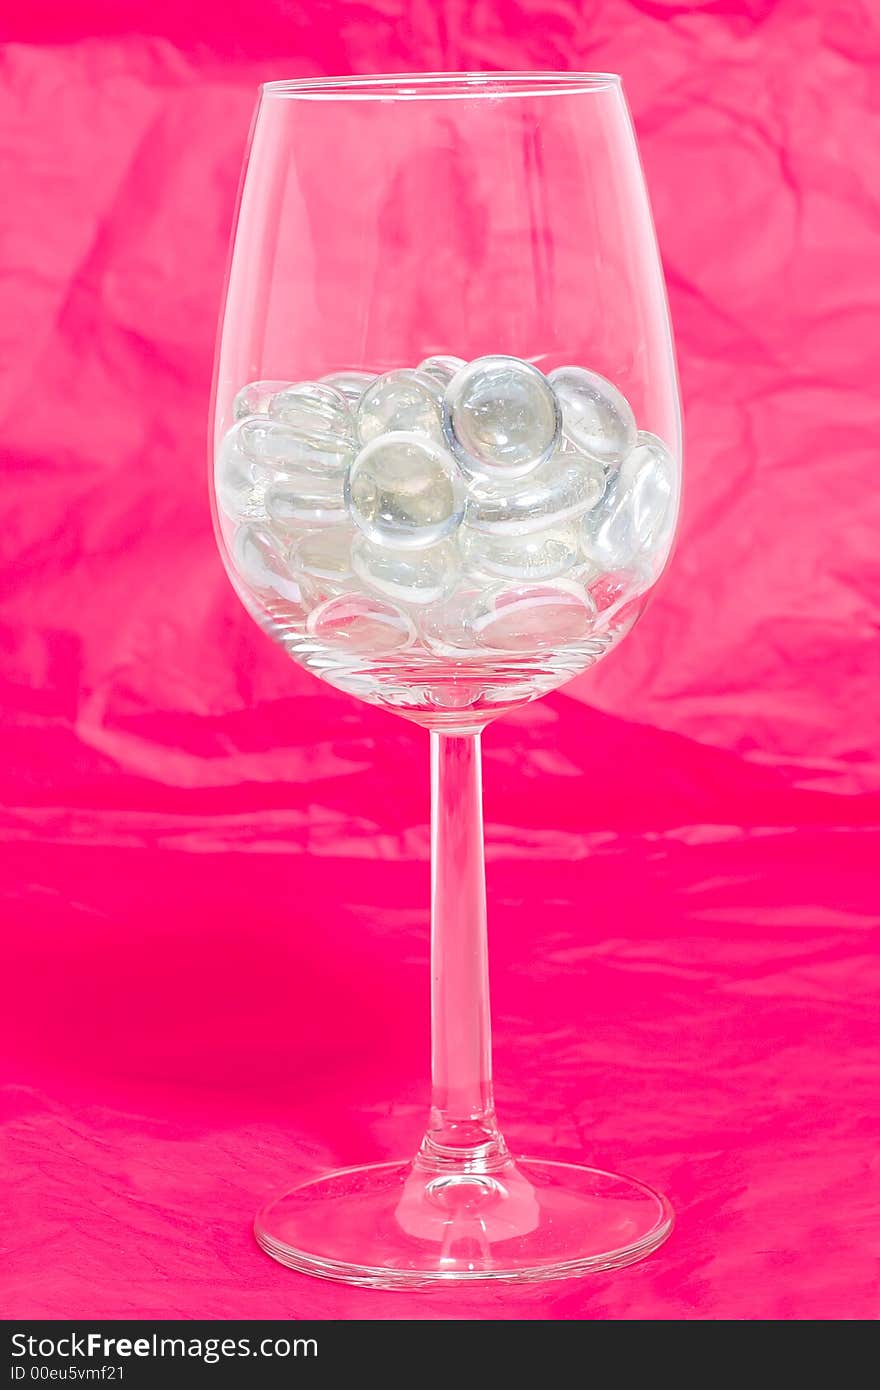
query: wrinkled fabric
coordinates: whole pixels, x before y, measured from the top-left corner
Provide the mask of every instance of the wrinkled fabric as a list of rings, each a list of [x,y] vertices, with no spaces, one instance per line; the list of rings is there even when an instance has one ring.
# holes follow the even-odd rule
[[[37,0],[5,16],[0,89],[0,448],[3,457],[2,744],[4,1143],[2,1309],[6,1316],[743,1319],[876,1317],[878,880],[880,856],[878,375],[880,22],[861,0],[468,4],[465,0],[341,0],[218,9],[190,0],[168,7]],[[645,619],[598,670],[487,732],[485,789],[498,1099],[515,1149],[622,1169],[664,1188],[677,1210],[676,1233],[651,1260],[630,1269],[544,1289],[382,1295],[312,1282],[272,1264],[251,1242],[252,1213],[270,1191],[324,1168],[409,1153],[418,1139],[427,1097],[427,743],[418,730],[332,691],[297,669],[252,626],[224,578],[210,529],[204,456],[213,341],[241,158],[258,81],[313,73],[516,67],[614,70],[624,74],[651,191],[677,337],[686,424],[688,485],[677,557]]]

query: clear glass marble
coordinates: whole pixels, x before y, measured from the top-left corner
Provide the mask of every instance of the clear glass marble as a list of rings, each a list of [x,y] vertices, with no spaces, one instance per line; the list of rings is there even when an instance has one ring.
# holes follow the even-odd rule
[[[589,595],[579,584],[558,580],[553,583],[532,583],[501,588],[486,595],[482,611],[473,617],[472,626],[478,641],[484,646],[512,652],[536,650],[579,641],[589,636],[596,608]]]
[[[667,446],[654,435],[643,431],[638,434],[637,443],[618,470],[610,476],[605,496],[595,510],[585,517],[582,526],[582,549],[584,556],[604,571],[620,571],[655,549],[658,567],[665,561],[673,516],[674,464]]]
[[[367,371],[356,369],[350,369],[331,372],[321,378],[321,382],[332,387],[341,393],[351,404],[356,405],[365,391],[376,378],[376,374]]]
[[[349,506],[353,520],[369,538],[378,544],[401,549],[427,547],[452,534],[461,522],[464,505],[464,485],[448,452],[425,436],[403,432],[379,436],[363,447],[350,470],[346,486]]]
[[[634,446],[636,439],[636,424],[632,409],[620,390],[597,373],[578,366],[564,366],[550,372],[549,378],[560,404],[565,434],[580,450],[606,464],[620,464]]]
[[[475,582],[465,576],[448,597],[418,612],[416,619],[419,638],[426,650],[444,658],[450,657],[460,661],[482,651],[473,627],[473,619],[484,610],[486,590],[480,581]]]
[[[234,557],[239,575],[258,592],[281,596],[299,602],[301,598],[300,588],[290,573],[286,560],[283,547],[267,528],[249,524],[240,527],[236,533],[234,545]]]
[[[289,557],[289,567],[304,592],[309,593],[317,592],[324,596],[355,588],[355,577],[352,560],[353,529],[344,525],[339,525],[332,528],[306,532],[292,545]]]
[[[460,369],[466,365],[464,359],[450,355],[434,355],[423,360],[418,366],[417,370],[420,375],[429,377],[444,389]]]
[[[545,579],[562,575],[576,567],[580,556],[578,528],[572,524],[523,534],[485,533],[464,526],[459,533],[459,543],[465,571],[470,577],[522,579]]]
[[[249,382],[235,394],[232,405],[232,415],[237,420],[251,415],[267,415],[272,398],[280,391],[288,384],[277,380]]]
[[[307,622],[307,629],[310,636],[322,642],[351,651],[367,654],[385,654],[407,648],[414,638],[415,628],[411,619],[404,611],[385,600],[361,592],[330,597],[311,612]]]
[[[479,358],[459,370],[447,386],[444,398],[444,430],[450,448],[464,468],[515,477],[528,472],[549,458],[557,446],[561,429],[560,409],[555,395],[543,373],[529,363],[507,356],[496,355]]]
[[[333,526],[345,524],[348,520],[344,489],[344,476],[338,473],[325,473],[317,469],[304,466],[285,474],[282,478],[273,480],[265,489],[264,506],[269,521],[278,532],[288,538],[296,537],[308,526]]]
[[[236,428],[237,447],[249,459],[276,473],[287,473],[302,467],[341,474],[347,469],[354,455],[354,445],[350,439],[323,430],[299,428],[263,417],[251,417],[241,420]]]
[[[306,79],[265,85],[252,131],[223,311],[214,390],[214,520],[223,560],[246,609],[291,658],[332,686],[420,724],[431,733],[431,1094],[427,1125],[414,1159],[367,1164],[303,1181],[264,1204],[254,1226],[261,1248],[295,1270],[367,1286],[413,1289],[460,1282],[560,1280],[637,1261],[665,1240],[673,1222],[667,1201],[645,1184],[588,1165],[512,1156],[496,1116],[492,1084],[479,740],[486,724],[586,673],[632,629],[669,557],[680,497],[681,440],[674,358],[659,259],[634,136],[619,80],[606,74],[533,72]],[[285,963],[266,962],[265,990],[285,989]],[[257,871],[246,886],[256,910],[271,911]]]
[[[380,592],[403,604],[420,606],[440,602],[454,590],[460,574],[461,564],[458,549],[452,541],[441,541],[424,549],[399,550],[376,544],[363,535],[355,538],[351,553],[353,569],[366,588]]]
[[[234,521],[265,518],[265,485],[264,476],[251,459],[240,451],[234,431],[223,442],[217,452],[214,474],[214,483],[218,505],[225,516]]]
[[[442,441],[441,388],[432,378],[407,368],[386,373],[379,377],[365,390],[358,403],[356,418],[357,432],[361,443],[366,444],[382,435],[394,432],[404,432],[424,435],[438,442]]]
[[[599,462],[582,454],[571,445],[563,445],[544,463],[524,477],[511,482],[497,477],[475,478],[470,481],[466,498],[464,519],[470,530],[497,535],[522,535],[575,520],[594,507],[604,495],[606,484],[606,471]]]
[[[268,411],[270,417],[304,432],[332,433],[353,440],[355,430],[354,417],[347,397],[330,385],[318,382],[299,382],[275,393],[269,402]]]

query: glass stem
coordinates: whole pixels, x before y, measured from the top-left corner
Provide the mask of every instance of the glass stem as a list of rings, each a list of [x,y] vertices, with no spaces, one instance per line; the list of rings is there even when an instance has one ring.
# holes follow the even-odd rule
[[[430,1122],[419,1154],[419,1164],[443,1171],[490,1171],[503,1165],[508,1153],[496,1121],[493,1096],[481,780],[480,735],[431,733],[432,914],[431,919],[432,1087]]]

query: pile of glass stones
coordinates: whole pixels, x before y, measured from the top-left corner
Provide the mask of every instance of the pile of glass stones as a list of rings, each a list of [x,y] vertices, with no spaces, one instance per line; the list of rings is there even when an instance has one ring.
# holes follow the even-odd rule
[[[248,590],[268,601],[283,601],[312,639],[376,654],[414,648],[451,658],[487,652],[525,653],[574,643],[608,627],[624,605],[647,588],[663,565],[674,522],[675,466],[668,447],[655,435],[639,430],[627,400],[610,381],[580,366],[561,366],[546,375],[528,362],[509,356],[484,356],[471,362],[439,356],[376,376],[362,371],[341,371],[312,382],[259,381],[244,386],[234,399],[234,423],[221,442],[216,459],[216,489],[234,567]]]

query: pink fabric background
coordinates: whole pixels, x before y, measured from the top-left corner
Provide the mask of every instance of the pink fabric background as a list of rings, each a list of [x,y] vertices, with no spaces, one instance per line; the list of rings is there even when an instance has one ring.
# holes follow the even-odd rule
[[[263,0],[262,5],[31,0],[6,12],[0,100],[0,445],[3,455],[3,815],[5,1150],[2,1309],[8,1316],[787,1319],[876,1317],[878,872],[880,858],[878,373],[880,22],[868,0],[371,0]],[[678,339],[688,438],[689,488],[678,559],[651,611],[625,646],[595,674],[491,730],[484,741],[498,1092],[508,1134],[520,1149],[621,1167],[665,1187],[679,1214],[673,1240],[645,1265],[538,1293],[369,1294],[312,1282],[275,1267],[251,1242],[251,1215],[270,1190],[323,1167],[408,1152],[421,1128],[427,1074],[427,748],[419,731],[324,688],[291,665],[249,622],[222,574],[209,527],[204,458],[212,348],[233,199],[257,81],[271,76],[460,67],[590,67],[623,72],[651,185]]]

